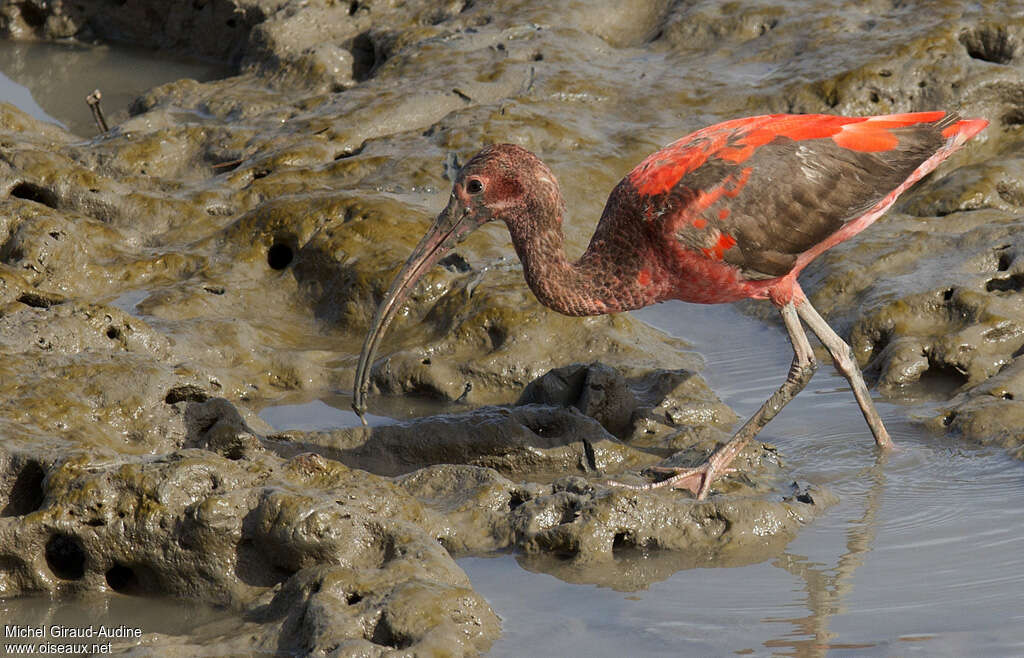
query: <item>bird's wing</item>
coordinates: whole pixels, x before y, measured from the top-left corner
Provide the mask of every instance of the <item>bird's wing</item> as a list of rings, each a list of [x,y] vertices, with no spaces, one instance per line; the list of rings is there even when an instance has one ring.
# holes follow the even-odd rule
[[[828,239],[845,225],[872,210],[928,160],[952,141],[963,121],[942,111],[863,118],[825,115],[769,115],[726,122],[698,131],[651,155],[622,181],[634,195],[643,221],[657,223],[660,234],[686,248],[738,266],[747,278],[770,278],[787,274],[794,266],[799,255]]]

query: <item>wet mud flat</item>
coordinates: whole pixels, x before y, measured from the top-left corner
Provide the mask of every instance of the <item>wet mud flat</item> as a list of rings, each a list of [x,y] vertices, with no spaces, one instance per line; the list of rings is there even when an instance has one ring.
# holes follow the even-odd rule
[[[772,559],[820,593],[853,576],[818,573],[793,553],[804,537],[831,528],[870,493],[830,470],[875,463],[868,438],[849,395],[821,389],[778,419],[704,502],[674,491],[635,492],[607,486],[666,458],[698,464],[784,375],[789,356],[778,328],[750,304],[711,331],[723,333],[742,316],[759,329],[724,350],[720,339],[687,341],[686,322],[668,326],[640,313],[579,320],[557,316],[533,300],[501,226],[479,232],[425,279],[393,328],[373,369],[374,413],[406,419],[374,426],[284,431],[266,424],[258,412],[279,404],[328,398],[350,389],[363,333],[387,284],[447,196],[454,168],[487,143],[510,140],[540,154],[558,176],[570,205],[569,250],[583,250],[608,189],[649,151],[703,125],[738,116],[781,111],[874,114],[943,108],[990,119],[990,129],[910,192],[883,221],[822,257],[801,278],[814,303],[851,343],[887,406],[886,423],[906,422],[904,483],[918,470],[953,488],[966,485],[933,465],[952,451],[960,468],[1012,492],[1024,444],[1020,359],[1024,338],[1022,126],[1024,122],[1024,19],[1014,5],[947,2],[925,16],[909,7],[790,3],[722,8],[716,3],[561,4],[361,1],[89,5],[0,3],[0,32],[11,39],[117,40],[206,56],[233,68],[233,75],[206,83],[185,79],[150,89],[125,108],[107,107],[113,129],[105,135],[74,134],[0,104],[0,590],[5,605],[34,593],[69,601],[175,598],[227,613],[196,624],[157,626],[117,650],[202,653],[473,654],[502,649],[500,591],[481,592],[466,572],[474,556],[504,554],[569,583],[641,592],[692,574],[751,569]],[[800,627],[808,653],[829,640],[829,604],[820,600]],[[889,517],[916,530],[914,498]],[[745,649],[720,634],[703,646],[710,651]],[[940,446],[922,467],[914,460],[931,441]],[[984,472],[993,459],[1010,480]],[[733,390],[718,371],[751,386]],[[990,497],[979,496],[979,508],[998,511]]]

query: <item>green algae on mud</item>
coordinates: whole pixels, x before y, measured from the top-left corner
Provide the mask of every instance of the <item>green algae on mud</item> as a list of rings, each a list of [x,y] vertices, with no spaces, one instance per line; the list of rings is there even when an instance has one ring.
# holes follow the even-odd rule
[[[873,11],[853,2],[735,6],[712,3],[578,3],[260,2],[169,5],[139,1],[122,6],[0,3],[0,32],[13,38],[114,38],[204,54],[236,67],[237,75],[213,82],[175,81],[140,95],[107,135],[85,141],[0,104],[0,595],[114,590],[177,596],[235,607],[252,637],[231,630],[208,642],[226,650],[483,652],[499,631],[497,618],[447,554],[514,548],[565,579],[639,588],[695,563],[685,558],[616,582],[606,565],[634,550],[703,556],[702,565],[764,560],[833,499],[826,492],[792,499],[787,468],[770,447],[753,445],[739,474],[708,504],[695,505],[684,494],[616,492],[601,484],[609,470],[638,467],[682,449],[677,459],[697,461],[725,437],[736,416],[708,389],[686,344],[625,315],[583,320],[558,317],[531,298],[501,228],[481,230],[421,283],[392,330],[372,377],[378,391],[465,403],[469,413],[375,429],[273,434],[253,413],[289,394],[318,398],[349,388],[362,335],[386,285],[446,196],[454,168],[487,143],[510,140],[540,154],[560,178],[570,209],[568,248],[581,251],[608,189],[645,154],[695,128],[727,118],[776,111],[866,114],[947,108],[993,120],[988,131],[907,196],[889,217],[811,265],[803,280],[816,305],[847,334],[888,395],[902,396],[939,378],[955,385],[930,425],[1022,452],[1017,365],[1024,338],[1016,225],[1024,207],[1020,163],[1022,17],[1001,6],[944,1],[925,14],[908,5]],[[523,400],[547,407],[477,408],[517,402],[526,386],[555,367]]]

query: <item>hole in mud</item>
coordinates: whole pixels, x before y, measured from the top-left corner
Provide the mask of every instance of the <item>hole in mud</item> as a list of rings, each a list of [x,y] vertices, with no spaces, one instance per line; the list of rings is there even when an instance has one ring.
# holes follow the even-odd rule
[[[54,299],[32,292],[23,292],[17,299],[17,301],[31,307],[45,309],[60,303],[59,300]]]
[[[949,398],[967,383],[967,376],[955,367],[947,364],[933,364],[919,377],[919,384],[928,392]]]
[[[382,547],[381,558],[379,565],[381,567],[394,560],[402,556],[396,544],[394,536],[387,536],[384,541],[384,546]]]
[[[364,32],[353,39],[351,47],[351,53],[353,57],[353,77],[356,82],[362,82],[368,79],[379,65],[383,63],[383,59],[369,34]]]
[[[457,253],[451,253],[440,260],[439,263],[441,265],[451,272],[464,273],[469,271],[471,267],[467,260],[464,257]]]
[[[94,518],[85,522],[86,525],[92,527],[101,527],[106,525],[106,521],[100,518]]]
[[[409,647],[412,643],[410,639],[401,637],[394,632],[385,612],[381,617],[369,639],[373,643],[380,646],[385,646],[397,649],[404,649]]]
[[[956,412],[951,411],[946,414],[942,419],[943,425],[947,427],[951,425],[954,421],[957,415]]]
[[[28,26],[35,29],[43,27],[47,19],[47,12],[43,9],[47,6],[44,2],[37,5],[34,3],[25,3],[20,5],[21,17]]]
[[[1013,260],[1012,256],[1004,251],[1002,251],[999,256],[997,267],[998,271],[1005,271],[1009,269],[1011,265]]]
[[[1001,26],[982,26],[961,34],[960,41],[972,58],[999,64],[1008,64],[1014,59],[1016,47],[1011,37],[1005,28]]]
[[[112,340],[117,340],[121,338],[121,331],[116,327],[112,326],[107,329],[105,333],[108,338]]]
[[[237,444],[228,447],[226,450],[221,451],[221,454],[226,458],[230,460],[235,461],[245,458],[245,446]]]
[[[496,350],[502,347],[506,340],[508,333],[503,327],[493,325],[489,325],[486,329],[491,343],[491,349]]]
[[[363,596],[358,593],[353,592],[346,596],[346,603],[349,605],[353,605],[358,603],[363,600]]]
[[[1008,392],[1003,392],[1000,397],[1005,400],[1014,400],[1014,396],[1012,393]]]
[[[349,16],[354,16],[358,11],[360,7],[360,2],[354,1],[349,4],[348,12]]]
[[[49,190],[37,185],[26,182],[21,182],[10,190],[10,195],[14,197],[39,203],[47,206],[56,209],[58,205],[58,200],[56,195]]]
[[[47,564],[55,576],[67,580],[77,580],[83,578],[85,571],[85,552],[79,539],[73,536],[64,534],[57,534],[48,541],[45,548],[45,556]]]
[[[509,510],[514,510],[526,502],[528,498],[518,491],[511,491],[510,496],[508,504]]]
[[[44,497],[43,483],[45,476],[45,472],[40,463],[33,461],[28,461],[18,472],[7,495],[7,503],[0,511],[0,517],[23,516],[39,509],[43,503]]]
[[[536,435],[542,437],[556,437],[560,436],[564,433],[564,429],[557,422],[551,423],[544,423],[540,422],[532,423],[526,423],[527,429]]]
[[[628,532],[619,532],[614,535],[612,549],[613,551],[633,547],[635,543],[632,538],[632,533]]]
[[[246,538],[239,542],[236,549],[236,556],[235,575],[246,585],[257,587],[271,587],[290,578],[296,572],[281,567],[271,562],[260,547],[253,540]],[[201,550],[201,546],[196,548]]]
[[[1018,273],[1005,278],[993,279],[989,280],[986,284],[986,290],[990,292],[1020,292],[1024,287],[1024,274]]]
[[[275,243],[269,249],[267,255],[267,261],[269,266],[275,270],[283,270],[291,263],[294,257],[293,250],[289,245],[281,243]]]
[[[1009,127],[1018,126],[1024,124],[1024,108],[1014,108],[1005,113],[1001,118],[1001,123],[1005,126]]]
[[[164,400],[166,404],[172,405],[177,403],[186,401],[197,402],[203,402],[209,399],[209,395],[202,389],[195,385],[187,384],[171,388],[167,393]]]
[[[429,358],[424,358],[421,362],[421,364],[426,365],[431,365],[431,359]]]
[[[953,297],[955,290],[954,288],[949,288],[943,292],[943,301],[950,301]]]
[[[106,572],[105,577],[108,586],[115,591],[124,594],[132,594],[137,593],[141,590],[138,579],[135,573],[131,568],[121,564],[115,564]]]

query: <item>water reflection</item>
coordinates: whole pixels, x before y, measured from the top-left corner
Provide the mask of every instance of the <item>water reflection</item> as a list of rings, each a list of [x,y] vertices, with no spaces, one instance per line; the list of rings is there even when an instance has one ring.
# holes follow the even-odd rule
[[[764,646],[771,648],[792,648],[794,652],[785,654],[802,657],[824,656],[830,649],[868,648],[875,644],[833,643],[838,635],[828,630],[833,617],[846,611],[844,601],[853,589],[855,573],[871,550],[877,534],[877,521],[886,480],[885,468],[890,453],[877,452],[875,463],[855,477],[871,483],[866,493],[863,516],[852,522],[846,536],[846,551],[838,557],[835,567],[827,569],[803,556],[785,552],[771,564],[799,578],[805,584],[807,616],[797,618],[766,617],[764,623],[788,623],[796,626],[796,631],[788,633],[781,638],[765,641]]]

